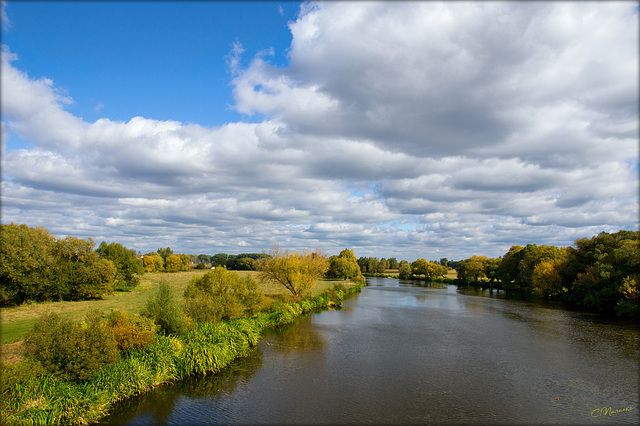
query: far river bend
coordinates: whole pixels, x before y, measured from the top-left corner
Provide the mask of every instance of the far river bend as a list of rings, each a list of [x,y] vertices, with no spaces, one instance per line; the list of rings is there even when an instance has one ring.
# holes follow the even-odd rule
[[[406,424],[640,424],[639,391],[640,331],[637,325],[564,310],[544,302],[508,300],[485,291],[467,292],[452,286],[422,286],[394,279],[368,278],[362,293],[346,299],[342,309],[312,314],[283,329],[268,333],[255,352],[214,376],[196,377],[161,387],[145,395],[127,400],[115,408],[104,424]]]

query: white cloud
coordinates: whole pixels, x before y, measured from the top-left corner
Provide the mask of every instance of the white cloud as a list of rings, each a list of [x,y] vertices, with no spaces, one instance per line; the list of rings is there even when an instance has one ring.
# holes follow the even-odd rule
[[[242,45],[239,41],[235,41],[232,45],[232,48],[230,52],[225,58],[227,67],[229,71],[232,75],[236,75],[240,72],[241,58],[242,55],[245,51]]]
[[[6,11],[6,1],[2,0],[0,3],[1,7],[1,17],[2,27],[6,29],[11,28],[12,24],[8,17],[8,15]]]
[[[242,65],[243,46],[236,41],[226,59],[238,112],[267,117],[259,123],[229,123],[215,128],[135,116],[124,123],[103,118],[89,124],[65,109],[73,100],[57,91],[54,81],[20,71],[18,58],[5,47],[2,52],[3,176],[2,190],[3,220],[46,226],[59,235],[69,234],[113,241],[144,251],[169,246],[189,253],[267,251],[274,240],[292,248],[319,247],[331,252],[350,246],[358,256],[413,258],[463,258],[472,254],[501,255],[513,244],[570,244],[575,239],[606,230],[637,228],[638,89],[637,42],[638,24],[630,3],[547,3],[324,2],[303,5],[296,21],[290,24],[292,38],[288,67],[280,68],[268,63],[273,50],[258,52],[245,69]],[[3,141],[12,134],[29,141],[33,147],[7,152]]]

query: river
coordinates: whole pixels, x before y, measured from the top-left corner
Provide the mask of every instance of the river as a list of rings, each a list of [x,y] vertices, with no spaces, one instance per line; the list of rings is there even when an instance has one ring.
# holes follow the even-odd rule
[[[362,293],[345,300],[342,309],[310,314],[291,325],[269,333],[250,356],[239,360],[217,375],[201,376],[160,387],[145,395],[127,400],[117,406],[102,424],[361,424],[438,424],[640,424],[639,390],[640,330],[637,325],[565,310],[545,301],[510,300],[489,291],[458,290],[456,286],[419,285],[394,279],[368,278]]]

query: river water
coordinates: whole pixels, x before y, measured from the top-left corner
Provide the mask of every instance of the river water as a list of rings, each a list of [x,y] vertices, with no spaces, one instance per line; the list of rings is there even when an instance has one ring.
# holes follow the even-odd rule
[[[344,300],[343,309],[311,314],[284,328],[270,332],[251,355],[235,362],[220,374],[193,378],[158,388],[148,394],[122,402],[102,424],[276,424],[295,423],[316,424],[419,424],[434,423],[457,424],[640,424],[639,390],[640,330],[637,324],[622,323],[592,315],[568,311],[542,301],[509,300],[488,291],[463,291],[454,286],[418,285],[393,279],[369,278],[362,293]]]

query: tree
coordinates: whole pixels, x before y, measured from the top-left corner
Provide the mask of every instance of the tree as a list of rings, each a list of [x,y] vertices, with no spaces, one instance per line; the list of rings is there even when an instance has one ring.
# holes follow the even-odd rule
[[[186,265],[184,264],[183,259],[180,255],[171,254],[166,258],[165,265],[165,272],[175,272],[184,271],[188,269]]]
[[[277,244],[272,247],[270,258],[263,258],[259,260],[257,266],[260,271],[260,278],[264,280],[279,284],[283,286],[291,292],[294,296],[299,297],[309,292],[313,287],[318,279],[322,277],[327,271],[329,267],[329,262],[325,255],[319,252],[304,252],[300,253],[280,248]]]
[[[556,259],[560,259],[563,255],[563,250],[555,246],[528,244],[522,251],[522,257],[518,265],[518,274],[516,278],[516,282],[520,288],[529,293],[534,291],[533,284],[533,274],[537,265],[542,262],[549,262],[553,263]]]
[[[226,266],[226,263],[228,259],[228,255],[223,253],[218,253],[213,256],[212,261],[213,266],[217,267],[220,266]]]
[[[178,256],[180,257],[182,264],[182,270],[184,271],[188,271],[190,266],[191,258],[191,256],[187,254],[182,254]]]
[[[616,304],[615,309],[616,314],[622,316],[633,316],[637,317],[640,316],[640,288],[638,284],[640,281],[640,274],[633,275],[630,275],[624,278],[619,290],[622,296]]]
[[[109,260],[100,258],[93,248],[95,244],[91,238],[84,240],[75,237],[69,236],[64,239],[56,241],[54,249],[56,260],[56,284],[53,296],[64,300],[82,300],[92,298],[99,298],[114,290],[114,279],[117,271],[113,263]]]
[[[485,265],[488,260],[485,256],[479,256],[475,255],[459,263],[457,269],[458,273],[458,277],[463,280],[469,282],[477,283],[480,278],[486,277]]]
[[[29,300],[39,301],[52,300],[77,300],[100,297],[113,290],[113,280],[116,270],[112,262],[106,259],[101,259],[97,253],[93,252],[94,242],[73,237],[57,240],[44,228],[30,228],[25,225],[2,225],[0,243],[0,303],[6,306],[25,302]]]
[[[128,288],[137,286],[140,282],[140,277],[144,272],[145,269],[142,260],[138,259],[135,250],[130,250],[118,243],[113,242],[109,244],[103,241],[96,251],[102,259],[106,259],[112,261],[117,271],[114,280],[116,288]]]
[[[388,268],[389,270],[389,265],[388,261],[384,258],[381,258],[378,264],[377,271],[379,273],[384,273]]]
[[[332,256],[329,260],[330,265],[327,274],[329,277],[336,278],[351,279],[360,276],[360,270],[355,256],[352,250],[344,249],[339,256]]]
[[[244,258],[237,259],[236,266],[235,264],[235,269],[240,270],[253,270],[256,261],[253,258],[249,257],[242,257]]]
[[[389,267],[389,269],[397,269],[399,268],[399,264],[396,258],[394,257],[388,259]]]
[[[26,302],[28,300],[44,300],[46,288],[51,285],[54,259],[53,250],[56,239],[49,231],[42,227],[31,228],[26,225],[17,225],[13,223],[9,225],[0,225],[0,305],[7,306]]]
[[[412,275],[412,271],[411,267],[407,261],[406,260],[402,260],[399,265],[399,279],[404,279],[402,280],[410,279]]]
[[[352,262],[357,264],[357,259],[353,251],[349,249],[345,248],[340,252],[339,257],[342,258],[346,259],[347,261]]]
[[[621,290],[626,279],[631,289],[634,277],[640,269],[640,231],[621,231],[614,234],[602,233],[590,239],[585,238],[576,240],[575,247],[569,248],[568,261],[563,273],[563,286],[570,290],[563,295],[563,300],[583,308],[612,314],[620,300],[629,300]]]
[[[417,276],[424,275],[426,280],[429,276],[429,269],[428,262],[423,258],[419,259],[418,259],[411,263],[411,267],[412,273],[413,276]]]
[[[172,249],[169,247],[165,248],[161,248],[157,249],[157,253],[159,254],[163,261],[163,267],[167,268],[166,267],[166,260],[169,256],[174,254]]]
[[[510,283],[514,282],[518,276],[519,272],[519,266],[521,259],[522,261],[524,247],[515,245],[510,248],[510,249],[503,257],[496,273],[497,278],[501,281],[504,288],[508,289]]]
[[[489,258],[485,263],[485,273],[491,284],[498,279],[498,270],[502,261],[502,258]]]
[[[164,270],[163,261],[162,257],[157,253],[146,253],[143,258],[143,264],[146,272],[160,272]]]
[[[434,271],[432,276],[435,277],[445,276],[448,272],[448,268],[445,266],[435,262],[433,263],[432,263]]]

